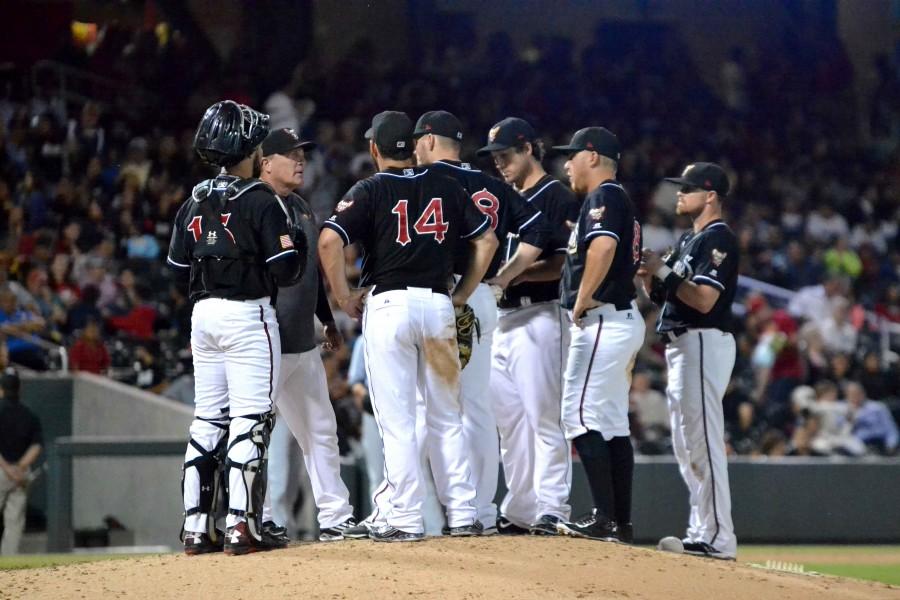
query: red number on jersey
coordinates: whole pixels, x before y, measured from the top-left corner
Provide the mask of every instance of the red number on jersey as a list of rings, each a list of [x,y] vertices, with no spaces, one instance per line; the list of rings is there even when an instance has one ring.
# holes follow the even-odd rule
[[[442,203],[442,198],[433,198],[413,226],[415,232],[419,235],[433,235],[438,243],[442,243],[449,228],[449,224],[443,220]],[[391,212],[398,215],[398,231],[396,240],[402,247],[411,242],[408,223],[408,200],[399,200]]]
[[[408,226],[408,216],[407,212],[408,200],[399,200],[397,204],[392,208],[392,213],[398,215],[398,231],[396,241],[403,247],[411,241]]]
[[[490,217],[492,230],[496,230],[499,220],[498,213],[500,204],[498,198],[486,189],[480,191],[472,194],[471,198],[479,210],[484,214]]]
[[[632,251],[633,253],[633,261],[636,266],[640,263],[642,256],[641,241],[641,226],[636,219],[634,222]]]
[[[187,230],[191,232],[193,236],[195,243],[199,241],[201,235],[202,229],[201,225],[202,223],[202,216],[194,216],[191,221],[187,227]]]
[[[223,227],[233,243],[236,243],[233,233],[229,230],[227,226],[231,216],[231,212],[226,214],[220,214],[220,220]]]

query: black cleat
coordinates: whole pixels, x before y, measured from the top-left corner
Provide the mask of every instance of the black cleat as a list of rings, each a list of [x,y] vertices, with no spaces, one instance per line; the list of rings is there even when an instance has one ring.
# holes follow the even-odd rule
[[[275,522],[270,520],[262,523],[262,535],[274,544],[284,544],[280,547],[285,547],[289,543],[290,539],[287,533],[287,528],[276,524]]]
[[[631,522],[626,523],[617,523],[616,527],[617,531],[618,541],[625,544],[633,544],[634,539],[633,530],[633,526]]]
[[[530,532],[527,528],[521,527],[513,523],[506,518],[502,516],[498,518],[496,527],[498,535],[526,535]]]
[[[735,556],[729,555],[718,550],[711,545],[705,542],[694,542],[684,541],[684,554],[698,556],[720,560],[734,561],[736,560]]]
[[[424,540],[424,533],[416,533],[404,531],[388,525],[385,529],[373,529],[369,531],[369,536],[373,541],[380,542],[414,542]]]
[[[529,526],[528,531],[531,535],[559,535],[558,524],[564,520],[554,515],[542,515],[538,520]]]
[[[479,536],[484,533],[484,528],[481,522],[476,520],[474,523],[467,525],[455,527],[444,527],[442,530],[442,534],[454,537],[466,537]]]
[[[350,517],[343,522],[332,527],[326,528],[321,530],[318,539],[323,542],[338,541],[348,539],[348,536],[344,533],[350,529],[359,526],[353,517]],[[368,537],[368,531],[366,531],[366,535],[363,537]]]
[[[213,542],[207,533],[195,532],[185,532],[183,541],[185,555],[192,556],[209,553],[222,552],[224,545],[221,532],[219,532],[219,538],[218,542]]]
[[[591,514],[584,517],[575,522],[560,522],[557,526],[560,533],[564,535],[602,541],[617,542],[618,538],[616,524],[612,521],[599,514],[595,508]]]

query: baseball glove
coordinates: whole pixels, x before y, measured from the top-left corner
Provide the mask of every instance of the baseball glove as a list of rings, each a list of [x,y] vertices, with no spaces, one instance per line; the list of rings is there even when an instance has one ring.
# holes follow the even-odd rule
[[[457,340],[458,344],[461,369],[465,368],[472,356],[473,337],[480,341],[480,325],[471,306],[467,304],[461,307],[455,307],[456,319]]]

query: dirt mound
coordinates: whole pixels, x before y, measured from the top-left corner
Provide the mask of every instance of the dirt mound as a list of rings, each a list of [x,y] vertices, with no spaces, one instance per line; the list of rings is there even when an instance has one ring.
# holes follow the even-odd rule
[[[0,599],[188,598],[194,600],[233,598],[269,599],[282,598],[369,599],[409,597],[452,599],[587,598],[695,600],[699,597],[758,600],[773,598],[829,600],[900,598],[900,588],[868,582],[765,571],[745,565],[663,553],[647,549],[565,538],[496,537],[465,539],[442,538],[407,544],[377,544],[370,541],[301,544],[279,551],[236,557],[213,555],[190,558],[177,554],[0,573]]]

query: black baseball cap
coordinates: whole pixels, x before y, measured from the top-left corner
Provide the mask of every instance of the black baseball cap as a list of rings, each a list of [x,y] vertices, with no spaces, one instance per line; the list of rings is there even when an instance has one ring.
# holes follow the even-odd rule
[[[480,148],[476,153],[479,157],[489,154],[494,151],[498,151],[519,145],[525,142],[533,142],[537,137],[535,130],[528,122],[520,118],[512,117],[507,117],[494,125],[489,131],[488,136],[488,144],[484,147]]]
[[[616,135],[611,132],[607,129],[602,127],[587,127],[577,131],[573,136],[569,144],[562,146],[553,146],[553,149],[562,152],[570,153],[586,150],[594,151],[601,155],[605,156],[619,162],[621,155],[621,146]]]
[[[704,162],[696,162],[687,166],[680,177],[665,178],[666,181],[678,184],[684,186],[696,187],[708,191],[715,191],[721,196],[726,196],[730,189],[730,184],[726,173],[723,168],[714,163]]]
[[[379,148],[392,151],[399,150],[407,150],[412,151],[413,123],[406,113],[397,111],[383,111],[375,116],[372,121],[372,125],[365,133],[365,138],[374,140]]]
[[[417,121],[413,133],[413,137],[419,137],[428,134],[438,135],[450,138],[461,142],[463,138],[462,125],[458,118],[449,112],[441,110],[425,112]]]
[[[311,141],[301,141],[293,129],[287,128],[272,130],[262,143],[262,152],[263,156],[269,156],[273,154],[280,154],[285,155],[296,149],[311,150],[317,147],[316,143]]]

